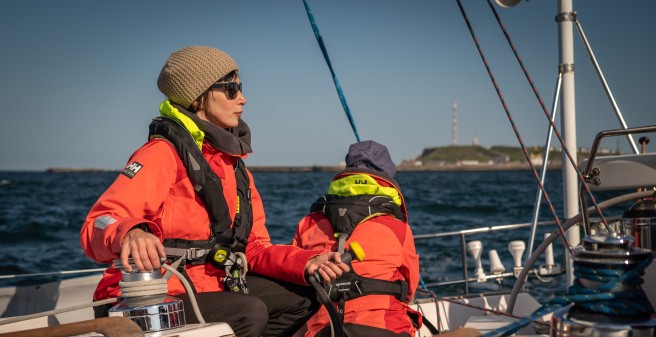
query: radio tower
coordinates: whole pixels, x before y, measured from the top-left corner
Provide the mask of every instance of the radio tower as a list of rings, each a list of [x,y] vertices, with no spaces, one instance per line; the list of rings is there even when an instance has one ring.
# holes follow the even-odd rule
[[[457,114],[458,104],[456,100],[454,100],[452,106],[451,111],[452,109],[452,145],[457,145]]]

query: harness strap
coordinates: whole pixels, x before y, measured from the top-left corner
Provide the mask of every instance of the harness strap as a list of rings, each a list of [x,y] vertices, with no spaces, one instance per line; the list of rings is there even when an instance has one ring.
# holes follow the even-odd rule
[[[165,252],[169,260],[174,260],[180,257],[184,257],[184,261],[182,263],[182,268],[187,263],[193,265],[197,265],[207,263],[208,259],[207,257],[214,245],[214,241],[202,240],[194,240],[176,239],[164,238],[163,243],[165,248]]]
[[[363,295],[376,294],[388,294],[394,296],[397,300],[403,301],[406,299],[408,292],[408,286],[407,282],[402,280],[392,281],[388,281],[373,279],[365,279],[365,281],[359,284],[361,291]]]
[[[252,228],[253,213],[251,200],[250,179],[246,170],[245,164],[241,158],[237,158],[237,161],[235,165],[235,176],[237,183],[237,196],[238,200],[237,209],[234,221],[234,237],[237,241],[233,244],[237,244],[238,248],[232,250],[244,251]]]
[[[345,248],[345,242],[349,235],[348,234],[340,233],[335,233],[335,237],[336,235],[338,239],[338,248],[337,252],[341,253],[339,254],[344,254]]]
[[[342,297],[341,297],[338,302],[338,311],[339,317],[342,323],[344,322],[345,308],[345,299]]]
[[[334,306],[325,289],[320,285],[321,278],[316,270],[313,275],[307,276],[307,279],[316,291],[319,299],[324,306],[329,316],[331,322],[332,336],[337,337],[352,337],[355,335],[352,334],[344,327],[342,319],[339,314],[337,310]]]
[[[439,329],[436,328],[422,313],[422,325],[426,326],[431,333],[433,335],[437,335],[440,333]]]
[[[198,196],[204,205],[210,221],[211,236],[206,240],[190,240],[166,238],[163,243],[167,256],[171,260],[182,259],[178,268],[184,274],[186,262],[195,265],[210,263],[215,267],[224,270],[226,274],[224,282],[227,289],[247,293],[245,278],[247,264],[244,252],[252,227],[253,218],[249,175],[241,158],[237,158],[234,169],[236,182],[237,207],[234,222],[230,216],[229,209],[223,193],[223,187],[220,179],[212,169],[186,128],[170,118],[163,117],[154,118],[149,127],[149,138],[158,137],[164,138],[171,143],[184,166],[188,176]]]
[[[203,202],[208,214],[213,239],[222,244],[232,244],[235,240],[232,228],[232,222],[226,201],[223,195],[223,188],[220,180],[206,161],[200,149],[187,129],[169,117],[156,117],[149,126],[149,138],[156,137],[162,137],[172,144],[185,167],[189,178],[198,196]]]
[[[332,300],[337,302],[339,319],[343,322],[345,310],[345,301],[363,296],[376,294],[391,295],[403,302],[407,296],[408,290],[407,282],[402,280],[392,281],[388,281],[362,277],[353,272],[352,273],[358,276],[356,280],[345,282],[339,282],[339,279],[334,283],[329,284],[327,292]]]
[[[206,261],[206,257],[210,250],[211,249],[190,248],[186,249],[182,248],[165,247],[165,251],[166,255],[175,258],[185,258],[187,262],[193,265],[196,264],[204,264]]]
[[[218,253],[215,246],[213,249],[186,248],[179,248],[165,247],[165,252],[168,259],[172,262],[171,266],[180,272],[188,279],[185,266],[188,263],[192,265],[196,265],[210,263],[218,268],[222,268],[225,272],[224,283],[226,289],[235,292],[242,292],[248,294],[248,290],[245,277],[248,270],[247,260],[245,254],[241,252],[233,252],[228,249]],[[221,254],[221,261],[217,263],[215,253]]]
[[[405,301],[408,293],[408,284],[405,280],[389,281],[362,277],[356,274],[357,276],[350,280],[343,281],[339,279],[327,286],[327,291],[330,297],[334,301],[339,301],[340,299],[351,300],[363,296],[377,294],[390,295],[401,301]],[[350,274],[351,272],[345,273]]]

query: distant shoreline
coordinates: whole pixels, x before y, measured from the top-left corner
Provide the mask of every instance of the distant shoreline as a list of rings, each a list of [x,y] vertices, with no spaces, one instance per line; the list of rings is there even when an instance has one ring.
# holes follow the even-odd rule
[[[54,167],[52,168],[48,168],[44,171],[47,173],[58,173],[79,172],[111,172],[120,171],[118,170],[107,169],[97,168],[72,168],[58,167]]]
[[[467,165],[447,164],[449,165],[429,165],[417,166],[403,165],[397,166],[397,172],[410,172],[433,171],[507,171],[530,170],[530,166],[525,163],[508,163],[504,164],[489,164]],[[344,169],[340,166],[248,166],[249,170],[253,172],[338,172]],[[551,164],[546,168],[550,170],[561,169],[560,163]],[[537,170],[542,166],[536,166]]]
[[[397,166],[397,172],[404,172],[439,171],[506,171],[529,170],[530,166],[525,163],[507,163],[505,164],[489,164],[467,165],[458,165],[454,164],[444,165],[433,165],[415,166],[403,165]],[[313,172],[338,172],[342,170],[343,166],[247,166],[251,172],[296,172],[300,173]],[[45,172],[50,173],[107,172],[119,172],[120,169],[116,170],[96,168],[75,168],[53,167],[45,170]],[[560,163],[550,164],[548,170],[561,169]],[[538,169],[542,166],[535,166]]]

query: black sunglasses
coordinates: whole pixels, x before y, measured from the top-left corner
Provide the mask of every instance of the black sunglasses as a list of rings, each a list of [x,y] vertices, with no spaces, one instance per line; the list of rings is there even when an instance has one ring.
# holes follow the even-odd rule
[[[213,89],[222,88],[226,88],[226,96],[230,99],[234,99],[238,96],[238,92],[243,92],[242,89],[242,83],[234,82],[225,82],[223,83],[217,83],[213,84],[210,88]]]

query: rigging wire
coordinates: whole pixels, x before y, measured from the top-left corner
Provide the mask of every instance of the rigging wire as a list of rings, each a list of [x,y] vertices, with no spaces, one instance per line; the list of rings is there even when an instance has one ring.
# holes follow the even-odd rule
[[[354,121],[345,97],[341,87],[334,71],[320,32],[310,8],[306,0],[303,0],[307,15],[313,30],[316,39],[318,43],[331,74],[338,94],[343,108],[356,138],[357,142],[360,142],[360,138]]]
[[[489,314],[508,317],[521,320],[526,318],[491,308],[484,307],[468,303],[465,298],[439,297],[436,293],[425,286],[422,279],[420,288],[416,291],[426,294],[435,302],[437,321],[437,325],[436,329],[439,331],[444,331],[444,327],[441,320],[440,309],[440,302],[448,302],[457,305],[478,310],[488,315]],[[546,327],[550,326],[550,324],[540,320],[540,318],[536,317],[531,321],[526,324],[533,322],[533,323]],[[421,305],[416,306],[420,312],[424,315]],[[424,320],[428,320],[425,317]]]
[[[577,173],[578,177],[586,191],[590,196],[593,204],[607,230],[609,229],[607,220],[603,215],[594,196],[590,190],[584,178],[570,152],[567,148],[565,143],[561,135],[550,116],[550,114],[533,82],[511,39],[499,17],[498,13],[492,4],[491,0],[487,0],[488,4],[494,15],[521,68],[531,87],[556,136],[561,144],[563,152],[565,153],[574,169]]]
[[[542,197],[542,190],[538,189],[534,207],[532,223],[529,239],[528,253],[526,256],[526,261],[533,250],[537,225]],[[540,180],[543,184],[546,177],[546,171],[548,166],[552,137],[554,128],[550,126],[545,143],[541,171]],[[556,90],[555,90],[550,121],[555,120],[556,115],[558,100],[560,96],[560,92],[562,81],[562,73],[559,72],[557,78]]]
[[[483,62],[497,94],[500,100],[505,112],[517,138],[523,153],[531,169],[540,189],[543,193],[545,200],[548,204],[551,212],[557,225],[561,232],[565,245],[569,251],[570,255],[572,254],[572,248],[566,237],[559,218],[544,186],[541,182],[536,169],[529,157],[526,147],[519,132],[507,105],[494,76],[486,59],[479,43],[460,0],[456,0],[459,8],[476,46],[480,56]]]
[[[574,15],[574,21],[582,41],[586,49],[594,67],[600,80],[601,81],[607,96],[614,110],[619,123],[624,130],[628,128],[626,123],[611,91],[600,67],[584,32],[581,24],[578,19],[578,15]],[[634,154],[639,154],[639,152],[631,134],[627,134],[626,137],[632,150]]]
[[[524,319],[525,317],[515,315],[491,308],[487,308],[471,304],[460,300],[443,297],[439,297],[438,300],[440,301],[444,301],[458,305],[470,308],[479,310],[483,312],[517,319]],[[533,323],[547,327],[551,324],[546,322],[539,320],[539,317],[536,317],[528,323],[534,322]]]

